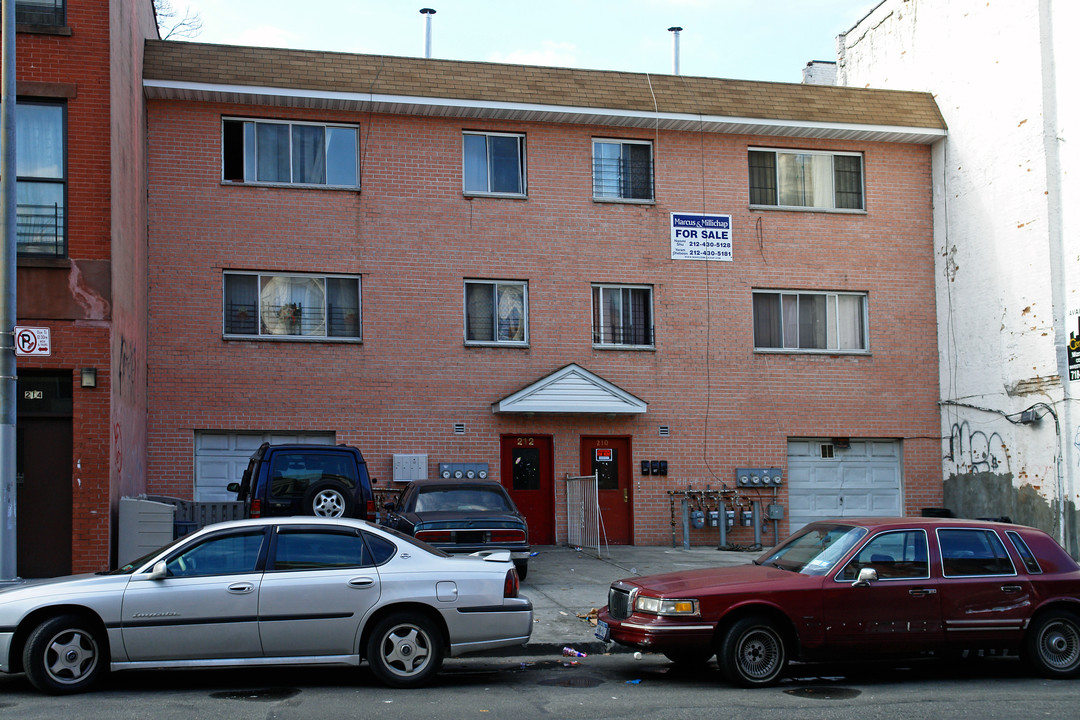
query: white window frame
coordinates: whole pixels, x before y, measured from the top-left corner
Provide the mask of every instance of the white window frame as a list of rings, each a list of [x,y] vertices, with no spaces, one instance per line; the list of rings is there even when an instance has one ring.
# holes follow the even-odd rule
[[[762,147],[749,147],[747,156],[749,165],[749,153],[755,152],[770,153],[774,155],[774,189],[776,193],[776,203],[756,203],[751,199],[750,205],[751,209],[775,209],[820,212],[829,212],[853,214],[866,214],[865,173],[865,156],[862,152],[840,151],[810,150]],[[826,157],[831,159],[839,156],[859,158],[860,202],[861,206],[857,208],[841,208],[836,206],[835,163],[830,161],[829,181],[831,190],[831,198],[828,205],[802,204],[781,204],[781,170],[780,155]],[[748,178],[748,195],[752,196],[752,184]]]
[[[655,349],[655,312],[654,289],[652,285],[608,283],[592,283],[590,290],[593,348],[598,349]],[[605,328],[602,322],[597,328],[597,319],[602,311],[596,307],[596,292],[599,291],[601,307],[605,293],[620,291],[644,290],[648,292],[649,315],[647,324],[648,342],[643,343],[625,342],[615,342],[611,328]],[[631,317],[631,329],[636,318]]]
[[[222,146],[222,184],[286,187],[323,188],[356,190],[360,188],[361,179],[359,159],[360,139],[360,125],[345,123],[326,123],[303,121],[292,121],[261,118],[223,117],[221,130]],[[266,181],[258,180],[258,153],[256,148],[252,159],[247,157],[249,151],[246,126],[249,122],[255,127],[259,125],[280,125],[289,127],[289,146],[288,155],[290,180]],[[292,128],[298,126],[319,127],[324,129],[324,153],[323,166],[324,182],[320,183],[295,182],[291,179],[295,176]],[[352,130],[355,134],[355,155],[353,169],[355,183],[343,184],[330,183],[328,177],[328,164],[326,158],[329,153],[330,133],[325,131],[336,128]],[[226,162],[236,151],[226,145],[226,123],[240,123],[242,128],[240,152],[242,179],[227,177]],[[253,177],[248,178],[249,162]],[[257,132],[251,141],[257,143]]]
[[[360,275],[307,273],[242,271],[226,270],[222,272],[222,332],[225,339],[284,341],[307,341],[357,343],[362,341],[363,333],[362,304],[362,280]],[[321,334],[286,333],[263,332],[264,326],[269,326],[271,319],[263,320],[263,280],[274,278],[314,279],[322,281],[323,302],[321,310],[323,330]],[[355,280],[357,304],[354,318],[342,317],[343,322],[356,324],[356,335],[331,335],[328,314],[329,295],[328,280]],[[235,328],[230,329],[229,316],[239,311],[228,306],[227,281],[229,277],[254,277],[256,294],[253,318],[254,332],[237,332]],[[282,317],[278,317],[273,322],[287,326]],[[350,307],[345,311],[347,315],[353,313]],[[297,321],[296,326],[301,329],[302,323]]]
[[[529,343],[529,290],[527,281],[519,280],[487,279],[466,278],[463,283],[463,337],[465,345],[469,346],[508,347],[527,347]],[[491,309],[492,315],[493,339],[487,340],[469,339],[469,289],[470,285],[484,285],[493,287],[493,303]],[[499,339],[498,327],[499,323],[498,306],[499,290],[500,286],[513,287],[520,287],[522,292],[523,314],[521,321],[523,325],[521,340]]]
[[[475,131],[465,130],[462,135],[462,181],[463,193],[468,196],[484,196],[518,198],[527,197],[527,170],[526,137],[525,133],[518,133]],[[493,137],[507,137],[516,138],[518,146],[518,182],[521,192],[503,192],[492,190],[493,180],[493,164],[491,144],[486,140]],[[472,189],[468,187],[469,177],[468,154],[466,148],[466,137],[485,137],[486,162],[486,176],[485,189]]]
[[[653,204],[655,200],[654,158],[652,141],[648,140],[617,138],[594,138],[592,142],[592,166],[593,200],[603,202],[616,202]],[[625,147],[630,145],[647,146],[649,150],[648,167],[648,188],[649,196],[645,198],[628,197],[624,192],[627,182],[623,175],[623,152]],[[618,146],[620,151],[620,158],[614,174],[614,180],[606,179],[598,181],[598,175],[605,175],[606,171],[602,166],[598,168],[598,163],[602,161],[597,152],[600,145],[611,145]],[[616,187],[615,192],[611,193],[604,192],[604,188],[613,183]]]
[[[752,332],[755,352],[770,353],[850,354],[861,355],[869,354],[869,325],[868,294],[863,292],[839,291],[754,289],[752,293],[753,298],[760,296],[780,296],[780,316],[779,320],[780,346],[776,347],[757,344],[757,302],[752,300]],[[796,296],[796,336],[800,331],[798,306],[803,296],[820,296],[826,298],[826,348],[798,347],[798,336],[794,340],[785,337],[784,296]],[[841,307],[839,297],[860,298],[861,348],[839,348],[841,320],[840,315]]]

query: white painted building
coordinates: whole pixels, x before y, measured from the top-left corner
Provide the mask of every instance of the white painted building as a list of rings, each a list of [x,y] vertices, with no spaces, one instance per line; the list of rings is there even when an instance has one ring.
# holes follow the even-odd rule
[[[1080,3],[1073,0],[886,0],[838,40],[838,85],[928,91],[933,94],[948,125],[948,135],[933,148],[933,183],[945,493],[946,506],[965,516],[1002,515],[1052,531],[1077,557],[1077,506],[1080,502],[1080,276],[1080,95],[1073,87],[1080,60],[1075,31],[1080,28]]]

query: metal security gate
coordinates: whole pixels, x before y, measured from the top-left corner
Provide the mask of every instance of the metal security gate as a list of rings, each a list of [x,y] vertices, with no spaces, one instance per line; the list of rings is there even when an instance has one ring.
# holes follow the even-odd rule
[[[808,523],[818,520],[847,517],[880,517],[899,516],[903,514],[901,481],[902,449],[900,440],[853,440],[838,442],[827,439],[801,439],[788,441],[788,457],[789,531],[793,533]]]
[[[598,500],[598,476],[594,474],[585,476],[567,476],[567,513],[568,545],[578,548],[593,550],[600,557],[600,543],[602,524]]]

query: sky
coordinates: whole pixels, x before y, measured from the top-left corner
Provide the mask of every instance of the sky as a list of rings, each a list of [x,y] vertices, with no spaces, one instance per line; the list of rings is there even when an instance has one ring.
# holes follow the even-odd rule
[[[171,0],[178,11],[188,7],[201,15],[204,30],[191,40],[199,42],[421,57],[424,51],[424,6],[437,10],[432,19],[432,54],[434,58],[656,73],[672,73],[672,26],[680,26],[680,73],[686,75],[783,82],[801,82],[803,67],[811,60],[835,61],[835,39],[871,11],[881,0],[306,0]]]

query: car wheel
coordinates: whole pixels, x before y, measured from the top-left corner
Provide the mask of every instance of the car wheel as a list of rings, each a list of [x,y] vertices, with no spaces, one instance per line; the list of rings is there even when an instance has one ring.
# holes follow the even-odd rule
[[[352,515],[352,499],[341,486],[333,483],[322,483],[310,489],[305,499],[304,511],[317,517],[338,518]]]
[[[1029,665],[1041,676],[1051,678],[1071,678],[1080,674],[1080,617],[1070,612],[1059,610],[1054,610],[1041,615],[1032,621],[1024,640],[1024,656]]]
[[[523,580],[527,577],[528,567],[527,560],[515,560],[513,561],[519,580]]]
[[[718,654],[718,662],[723,673],[730,682],[742,687],[761,687],[771,685],[779,679],[787,663],[786,647],[782,635],[772,622],[762,617],[750,616],[737,621],[724,636]]]
[[[662,653],[673,663],[689,668],[701,666],[707,663],[715,653],[709,649],[690,649],[692,650],[671,651]]]
[[[103,644],[85,620],[75,615],[63,615],[46,620],[31,632],[24,649],[23,662],[25,673],[34,687],[41,691],[52,694],[74,693],[84,691],[91,687],[106,670],[108,660],[103,655]]]
[[[398,613],[387,617],[378,622],[369,637],[366,656],[372,671],[379,680],[388,686],[401,688],[421,686],[430,680],[441,667],[444,654],[442,636],[435,623],[423,615],[408,613]]]

